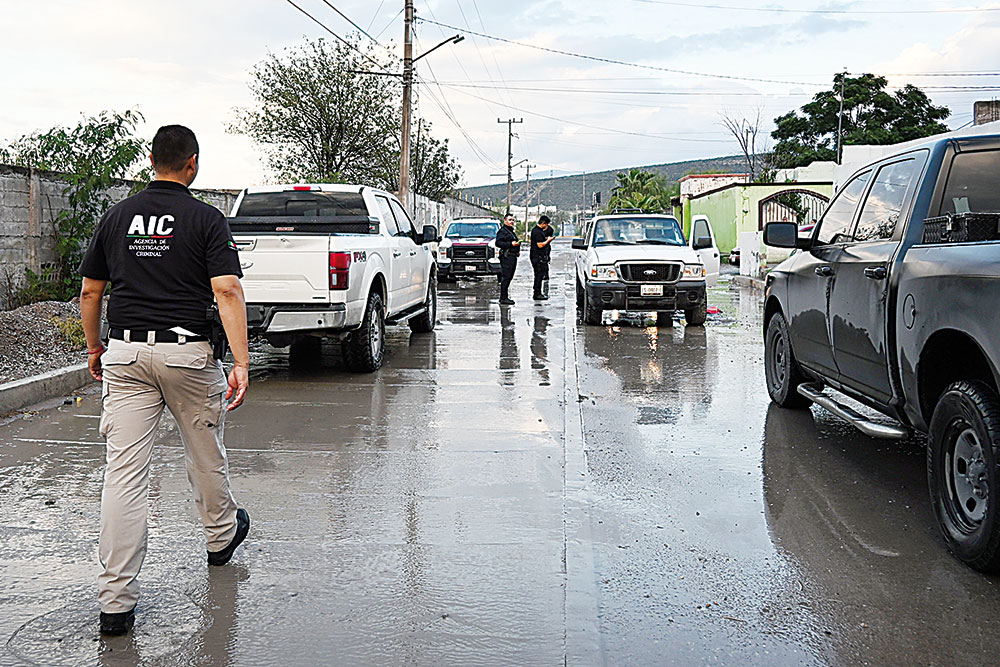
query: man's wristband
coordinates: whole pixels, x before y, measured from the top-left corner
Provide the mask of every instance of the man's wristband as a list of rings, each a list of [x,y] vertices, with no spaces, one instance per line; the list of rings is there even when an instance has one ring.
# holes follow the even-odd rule
[[[93,350],[88,349],[87,353],[90,355],[99,354],[103,353],[106,349],[106,347],[102,344],[100,347]]]

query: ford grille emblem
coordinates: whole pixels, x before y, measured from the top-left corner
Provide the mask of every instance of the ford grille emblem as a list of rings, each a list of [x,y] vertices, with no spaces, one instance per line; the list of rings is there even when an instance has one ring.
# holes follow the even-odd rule
[[[467,256],[471,256],[475,255],[475,252],[470,250],[471,251],[466,251],[465,254]]]
[[[647,276],[656,276],[658,271],[650,269],[644,271],[644,275]]]

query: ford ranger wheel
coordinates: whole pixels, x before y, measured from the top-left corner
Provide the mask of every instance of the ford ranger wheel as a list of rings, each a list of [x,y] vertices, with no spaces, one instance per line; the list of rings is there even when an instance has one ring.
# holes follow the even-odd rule
[[[436,276],[431,275],[429,279],[428,293],[425,302],[425,312],[417,317],[411,318],[408,322],[411,331],[418,333],[428,333],[434,329],[436,322],[437,298],[436,292],[437,284]]]
[[[582,310],[584,306],[584,302],[585,294],[584,290],[578,278],[575,282],[576,284],[576,304],[578,310]]]
[[[603,325],[603,310],[600,308],[595,306],[591,297],[584,292],[583,299],[583,319],[586,324],[597,325]]]
[[[698,305],[685,309],[685,318],[689,326],[694,326],[703,325],[707,319],[707,300],[703,299]]]
[[[774,314],[768,324],[765,336],[765,351],[764,360],[767,389],[772,401],[784,408],[803,408],[808,406],[810,401],[798,393],[797,387],[805,381],[792,352],[787,324],[782,313],[778,312]]]
[[[927,464],[929,489],[937,520],[948,547],[959,559],[975,569],[985,572],[1000,571],[1000,511],[994,497],[1000,488],[1000,471],[997,466],[1000,446],[1000,401],[990,387],[979,381],[959,381],[948,386],[937,402],[930,425]]]
[[[351,332],[342,345],[342,351],[345,364],[349,370],[357,372],[373,372],[379,369],[383,362],[385,341],[385,329],[384,310],[382,298],[378,291],[373,291],[369,296],[363,318],[360,327],[356,330]]]

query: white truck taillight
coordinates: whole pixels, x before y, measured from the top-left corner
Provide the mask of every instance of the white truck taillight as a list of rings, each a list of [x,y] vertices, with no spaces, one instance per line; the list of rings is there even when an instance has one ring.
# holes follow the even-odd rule
[[[351,263],[351,252],[329,252],[329,278],[331,290],[346,290],[349,286],[349,271]]]

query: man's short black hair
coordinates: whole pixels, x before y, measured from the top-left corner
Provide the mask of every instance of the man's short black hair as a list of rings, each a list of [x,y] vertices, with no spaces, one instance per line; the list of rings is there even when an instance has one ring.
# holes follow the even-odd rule
[[[546,215],[541,215],[538,220],[539,225],[540,224],[549,224],[550,220],[548,216]]]
[[[199,146],[193,130],[181,125],[168,125],[159,128],[152,142],[152,158],[155,168],[162,171],[175,172],[180,171],[188,160],[195,154],[199,152]]]

